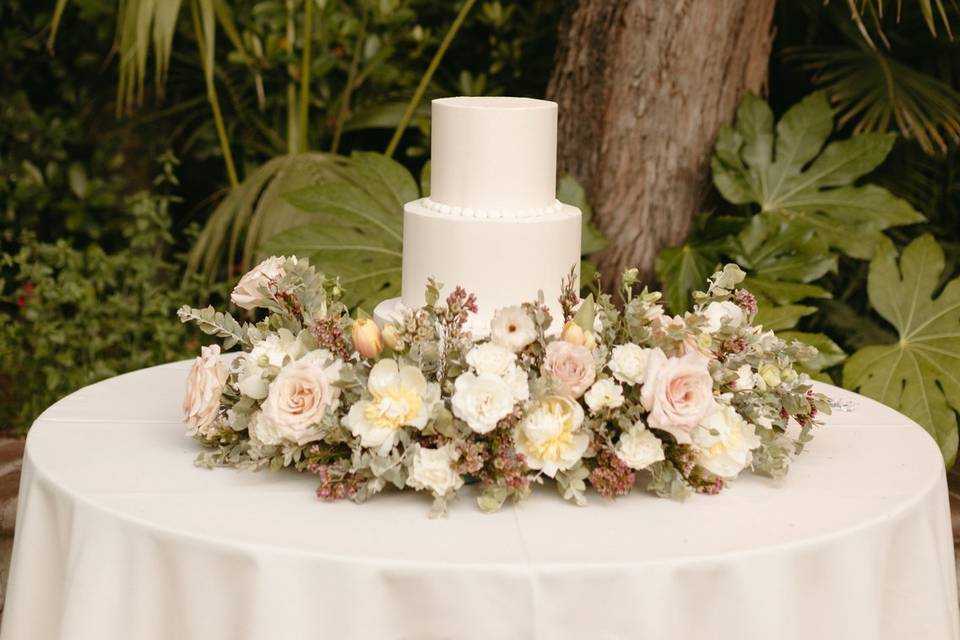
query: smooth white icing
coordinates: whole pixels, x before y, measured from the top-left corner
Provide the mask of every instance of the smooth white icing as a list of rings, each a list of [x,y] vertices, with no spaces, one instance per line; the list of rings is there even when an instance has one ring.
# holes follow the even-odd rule
[[[519,212],[542,209],[554,205],[556,193],[556,155],[557,103],[526,98],[498,97],[455,97],[434,100],[432,104],[431,177],[431,200],[451,208],[449,214],[455,207],[486,211],[486,218],[500,218]]]

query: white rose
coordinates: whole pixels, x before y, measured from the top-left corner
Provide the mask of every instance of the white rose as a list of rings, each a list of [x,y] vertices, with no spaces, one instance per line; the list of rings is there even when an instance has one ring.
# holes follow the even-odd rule
[[[650,430],[643,427],[642,423],[637,423],[628,431],[621,434],[616,450],[617,457],[634,470],[642,470],[659,461],[665,460],[665,454],[661,441]]]
[[[734,478],[752,461],[751,451],[760,446],[761,442],[756,433],[754,425],[747,422],[730,405],[722,405],[691,431],[691,439],[698,452],[698,464],[720,478]]]
[[[554,477],[558,471],[568,469],[574,466],[580,461],[590,442],[590,436],[581,430],[584,419],[583,409],[577,402],[564,396],[548,396],[541,401],[538,406],[521,421],[517,428],[515,438],[517,451],[524,455],[528,468],[540,470],[549,477]]]
[[[453,463],[459,459],[460,453],[449,443],[435,449],[431,449],[418,446],[412,460],[410,474],[407,480],[408,486],[419,490],[426,489],[431,491],[438,496],[443,496],[460,488],[463,484],[463,479],[453,468]]]
[[[454,415],[465,421],[474,432],[482,434],[492,431],[500,420],[512,413],[515,403],[514,393],[503,379],[488,375],[477,376],[469,371],[460,375],[455,382],[455,390],[451,400]]]
[[[270,283],[278,281],[285,275],[284,266],[286,258],[282,257],[271,256],[260,263],[243,276],[231,294],[231,300],[236,306],[249,310],[260,307],[266,298],[260,289],[266,289]]]
[[[212,424],[218,415],[221,395],[228,377],[228,371],[220,358],[220,348],[217,344],[201,348],[201,354],[195,361],[187,378],[185,395],[183,403],[184,419],[189,434],[203,433],[205,428]]]
[[[234,366],[239,369],[237,387],[242,394],[256,400],[261,400],[266,397],[269,387],[268,373],[271,367],[279,369],[287,362],[299,359],[308,352],[303,342],[286,329],[282,328],[253,345],[251,351],[235,361]]]
[[[529,386],[527,374],[516,362],[516,355],[508,349],[495,343],[489,342],[474,347],[468,352],[466,358],[467,362],[479,376],[492,376],[502,379],[512,391],[515,401],[520,402],[529,399]]]
[[[401,366],[392,358],[378,361],[371,370],[368,379],[367,388],[370,398],[353,404],[343,422],[360,441],[361,446],[376,449],[380,455],[387,456],[396,442],[397,434],[401,428],[409,426],[419,430],[426,426],[433,408],[440,399],[440,387],[435,383],[428,383],[420,370],[410,365]]]
[[[708,304],[701,312],[708,322],[704,328],[709,332],[716,332],[725,324],[735,327],[739,327],[744,322],[745,318],[743,310],[735,303],[729,301],[717,302],[715,301]]]
[[[613,378],[605,378],[595,382],[585,394],[584,399],[586,403],[593,413],[597,413],[606,408],[617,408],[623,405],[624,399],[622,387],[615,382]]]
[[[734,389],[742,391],[747,390],[752,390],[755,386],[755,380],[753,371],[751,365],[745,364],[737,369],[737,378],[734,384]]]
[[[267,397],[262,406],[262,414],[258,420],[258,429],[250,431],[256,435],[262,444],[273,445],[289,442],[302,445],[322,437],[321,421],[328,412],[332,412],[338,407],[340,390],[336,385],[342,363],[325,349],[318,349],[285,366],[270,385]]]
[[[533,319],[519,306],[498,309],[495,313],[491,322],[491,338],[493,342],[507,348],[516,353],[521,351],[538,337]]]
[[[627,343],[613,348],[608,366],[615,377],[622,382],[629,384],[639,384],[643,382],[646,372],[649,355],[651,350],[643,348],[633,343]]]

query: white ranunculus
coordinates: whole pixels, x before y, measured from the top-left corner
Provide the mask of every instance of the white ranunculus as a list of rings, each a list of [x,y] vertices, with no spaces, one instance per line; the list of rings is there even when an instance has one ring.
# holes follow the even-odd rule
[[[463,478],[454,470],[453,465],[460,457],[459,452],[452,444],[448,443],[435,449],[426,448],[418,446],[412,459],[410,473],[407,482],[408,486],[420,490],[426,489],[431,491],[438,496],[444,496],[460,488],[463,484]]]
[[[724,324],[734,327],[738,327],[743,324],[745,317],[743,310],[736,304],[730,301],[715,302],[715,301],[708,304],[701,312],[708,321],[704,329],[712,333],[718,331]]]
[[[744,364],[737,369],[737,378],[734,384],[734,388],[739,391],[750,390],[755,387],[755,379],[752,367],[748,364]]]
[[[301,445],[319,439],[322,435],[321,422],[326,414],[335,410],[339,404],[340,388],[334,385],[338,380],[342,363],[325,349],[317,349],[284,366],[270,385],[268,394],[262,405],[262,413],[258,420],[258,429],[250,431],[262,444],[277,445],[286,442]]]
[[[234,289],[231,295],[231,300],[236,306],[249,310],[262,306],[266,299],[260,289],[266,289],[270,283],[279,281],[285,275],[284,266],[286,257],[271,256],[260,263],[244,275]]]
[[[519,306],[514,306],[498,309],[495,313],[491,322],[491,338],[493,342],[507,348],[516,353],[521,351],[537,338],[536,327],[531,317]]]
[[[617,444],[616,453],[617,457],[634,470],[642,470],[657,462],[665,459],[665,453],[661,441],[650,430],[645,428],[641,423],[637,423],[629,431],[622,433]]]
[[[691,439],[698,452],[698,464],[715,475],[727,479],[736,477],[752,460],[752,450],[760,446],[761,442],[755,431],[755,426],[744,420],[730,405],[722,405],[691,431]]]
[[[580,461],[590,442],[590,436],[581,430],[584,419],[583,409],[577,402],[564,396],[547,396],[518,425],[515,437],[517,451],[524,456],[528,467],[541,471],[550,477],[554,477],[558,471],[569,469]]]
[[[360,441],[361,446],[376,449],[380,455],[388,455],[396,442],[397,434],[404,426],[420,430],[426,425],[434,406],[440,400],[440,389],[436,383],[428,383],[419,369],[409,365],[400,366],[395,359],[385,359],[377,362],[370,371],[367,386],[370,399],[356,402],[342,421]]]
[[[623,405],[624,400],[623,389],[613,378],[604,378],[594,383],[584,395],[584,400],[593,413],[597,413],[606,408],[617,408]]]
[[[220,347],[216,345],[202,347],[201,354],[195,361],[187,378],[185,395],[183,403],[184,418],[189,434],[194,435],[202,432],[214,422],[219,412],[220,398],[229,374],[227,369],[220,358]]]
[[[243,355],[235,361],[235,367],[239,368],[237,387],[242,394],[256,400],[263,400],[267,395],[270,381],[268,376],[271,367],[278,369],[283,367],[287,362],[299,359],[308,352],[303,342],[286,329],[280,328],[277,333],[271,333],[264,339],[254,344],[250,352]]]
[[[455,380],[455,390],[451,400],[454,415],[465,421],[474,432],[482,434],[492,431],[500,420],[512,413],[515,403],[514,392],[502,378],[489,375],[478,376],[470,372],[465,372]]]
[[[632,343],[627,343],[622,345],[618,345],[613,348],[608,366],[615,377],[622,382],[629,384],[641,384],[644,379],[651,350]]]

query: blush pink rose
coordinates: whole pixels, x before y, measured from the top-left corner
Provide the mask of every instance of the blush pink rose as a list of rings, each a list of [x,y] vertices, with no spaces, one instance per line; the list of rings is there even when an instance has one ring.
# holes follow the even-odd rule
[[[220,400],[228,375],[227,369],[220,358],[220,345],[202,346],[201,354],[195,361],[187,379],[183,408],[184,421],[190,434],[204,433],[205,429],[214,422],[219,412]]]
[[[708,358],[697,352],[691,352],[681,357],[667,357],[661,349],[657,348],[650,353],[644,382],[641,392],[641,402],[649,413],[647,420],[649,426],[671,433],[679,443],[687,444],[691,442],[689,431],[718,407],[713,394],[713,381],[708,368]]]
[[[576,345],[562,340],[558,340],[548,344],[544,364],[544,370],[560,381],[572,397],[579,398],[595,381],[596,373],[594,360],[591,351],[584,346]]]

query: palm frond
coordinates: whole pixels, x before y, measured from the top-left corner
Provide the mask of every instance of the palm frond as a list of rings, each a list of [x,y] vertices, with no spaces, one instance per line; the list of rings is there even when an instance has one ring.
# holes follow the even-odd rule
[[[852,124],[854,132],[899,130],[904,137],[915,140],[927,154],[946,153],[950,145],[960,142],[960,94],[949,85],[935,77],[910,67],[875,49],[834,47],[806,47],[787,51],[787,58],[796,60],[805,68],[814,71],[813,82],[826,90],[839,117],[838,125]]]
[[[865,40],[871,47],[876,48],[871,35],[871,31],[877,35],[888,48],[889,44],[884,33],[882,22],[892,10],[895,14],[895,19],[899,23],[903,9],[903,0],[888,2],[884,0],[846,0],[851,16]],[[921,13],[923,20],[931,34],[935,37],[938,35],[938,21],[949,38],[953,40],[953,31],[951,25],[951,14],[960,15],[960,6],[956,0],[910,0]]]

